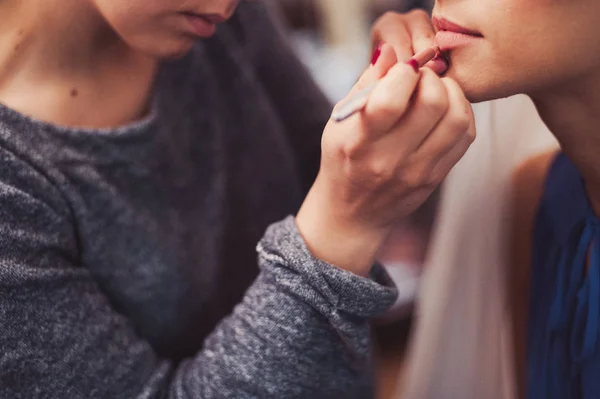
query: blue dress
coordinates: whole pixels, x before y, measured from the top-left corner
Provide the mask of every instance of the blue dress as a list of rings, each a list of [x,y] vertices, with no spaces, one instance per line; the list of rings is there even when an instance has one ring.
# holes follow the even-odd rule
[[[598,344],[600,311],[600,222],[593,212],[587,197],[581,175],[575,167],[563,154],[559,154],[550,168],[534,228],[531,290],[527,357],[528,399],[543,399],[600,398],[600,349]],[[586,273],[586,260],[590,256],[589,268]]]

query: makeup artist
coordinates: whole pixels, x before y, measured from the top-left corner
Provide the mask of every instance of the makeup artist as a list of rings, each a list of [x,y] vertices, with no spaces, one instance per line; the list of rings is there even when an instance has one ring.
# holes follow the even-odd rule
[[[416,70],[405,62],[416,51],[432,45],[432,32],[425,13],[386,16],[375,28],[374,40],[384,44],[354,90],[381,79],[364,111],[341,123],[327,122],[331,109],[270,22],[261,3],[214,0],[0,0],[0,341],[0,398],[360,398],[372,396],[368,319],[385,311],[397,294],[375,262],[377,251],[393,224],[419,206],[465,152],[475,135],[470,107],[457,85],[426,68]],[[445,67],[438,59],[433,68]]]

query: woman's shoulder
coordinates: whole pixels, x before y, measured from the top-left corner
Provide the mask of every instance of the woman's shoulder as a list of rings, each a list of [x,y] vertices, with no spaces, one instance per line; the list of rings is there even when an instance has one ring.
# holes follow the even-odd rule
[[[40,144],[40,148],[36,148],[29,142],[35,138],[30,136],[25,128],[20,129],[13,123],[6,122],[12,117],[6,112],[0,112],[0,203],[4,209],[10,209],[13,204],[17,206],[23,203],[35,203],[42,205],[55,214],[65,216],[69,215],[69,208],[57,181],[54,170],[46,160],[45,152],[50,152],[50,148]],[[31,213],[35,207],[30,207]],[[43,151],[44,147],[48,151]]]
[[[531,281],[531,268],[533,233],[536,214],[545,191],[547,176],[552,164],[557,155],[557,150],[542,153],[527,159],[516,167],[512,174],[511,190],[509,255],[508,260],[506,285],[508,301],[513,327],[513,338],[515,354],[515,368],[520,392],[524,392],[525,354],[528,313],[528,303]]]
[[[512,180],[512,205],[513,219],[517,226],[526,227],[538,225],[557,239],[562,240],[563,233],[570,231],[586,213],[588,207],[587,198],[580,173],[574,163],[564,154],[556,150],[537,155],[525,161],[514,170]]]
[[[536,215],[544,194],[548,173],[558,153],[557,149],[530,157],[517,166],[512,173],[510,205],[510,214],[512,253],[518,262],[511,262],[524,265],[529,263],[534,226]]]
[[[512,173],[510,210],[511,214],[511,233],[513,240],[513,250],[522,253],[529,253],[532,240],[534,226],[537,213],[545,192],[548,175],[553,163],[557,156],[558,152],[557,150],[550,151],[538,154],[527,159],[518,165]]]
[[[542,153],[527,159],[518,165],[514,170],[512,174],[512,184],[513,210],[525,211],[529,214],[535,211],[542,197],[548,172],[558,153],[558,149]]]

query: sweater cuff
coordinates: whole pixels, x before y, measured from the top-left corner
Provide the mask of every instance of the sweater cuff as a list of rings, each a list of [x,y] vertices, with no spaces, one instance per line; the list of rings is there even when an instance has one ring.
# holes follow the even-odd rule
[[[380,264],[375,264],[370,273],[370,278],[365,278],[339,268],[315,258],[309,251],[298,230],[293,217],[289,217],[270,226],[257,248],[261,267],[275,276],[279,286],[300,297],[323,313],[336,314],[344,313],[356,317],[369,318],[378,316],[386,312],[395,303],[397,291],[392,280]]]

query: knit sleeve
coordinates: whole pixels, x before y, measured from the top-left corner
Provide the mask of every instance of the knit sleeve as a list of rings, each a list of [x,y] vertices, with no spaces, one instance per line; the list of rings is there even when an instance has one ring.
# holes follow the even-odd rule
[[[363,398],[372,396],[370,359],[369,318],[382,312],[394,302],[395,292],[385,274],[369,279],[359,277],[313,258],[304,244],[291,217],[270,227],[258,247],[260,273],[232,314],[221,321],[205,341],[203,349],[190,358],[177,361],[161,357],[145,337],[139,334],[130,320],[116,309],[80,258],[77,236],[77,224],[59,190],[45,178],[43,173],[5,149],[0,148],[0,361],[0,398],[163,398],[184,399],[207,398]]]

